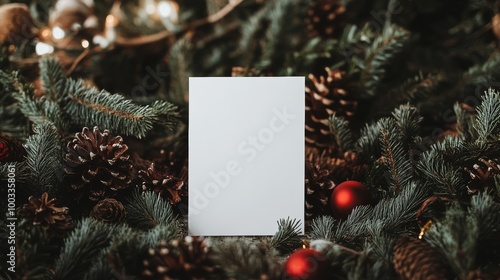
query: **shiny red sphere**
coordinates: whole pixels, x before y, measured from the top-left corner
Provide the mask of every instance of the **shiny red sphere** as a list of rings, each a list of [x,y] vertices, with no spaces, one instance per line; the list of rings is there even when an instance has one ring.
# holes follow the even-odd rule
[[[285,279],[317,280],[322,279],[328,279],[328,262],[325,256],[318,252],[314,250],[310,249],[300,249],[290,255],[285,264]]]
[[[371,203],[371,196],[369,190],[360,182],[350,180],[352,181],[346,181],[336,186],[333,191],[331,196],[330,205],[332,212],[334,217],[338,219],[346,219],[355,207],[362,205],[366,205]]]

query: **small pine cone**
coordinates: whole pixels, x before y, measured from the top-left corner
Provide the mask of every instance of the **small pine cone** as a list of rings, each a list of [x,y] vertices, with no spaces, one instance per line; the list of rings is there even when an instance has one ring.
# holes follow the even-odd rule
[[[145,279],[206,279],[215,278],[222,275],[222,269],[213,263],[208,257],[209,249],[204,239],[189,236],[181,241],[174,240],[169,243],[163,242],[155,249],[150,249],[148,258],[143,261],[144,268],[143,275]]]
[[[72,218],[68,215],[69,209],[66,207],[57,207],[54,205],[56,198],[48,199],[48,193],[44,192],[40,198],[36,198],[33,196],[28,197],[29,203],[23,205],[18,211],[19,217],[24,218],[30,226],[39,226],[46,231],[52,236],[62,237],[66,231],[72,228]]]
[[[342,24],[339,20],[339,17],[346,11],[345,7],[341,1],[337,0],[314,0],[310,2],[305,21],[307,25],[308,30],[312,36],[331,37],[336,30],[342,29]]]
[[[465,279],[466,280],[490,280],[499,279],[498,276],[500,276],[500,275],[497,275],[497,277],[492,277],[492,276],[485,273],[482,270],[478,269],[470,272],[469,272]]]
[[[343,117],[349,120],[354,114],[357,107],[357,103],[342,86],[343,80],[344,72],[337,70],[332,70],[325,67],[326,75],[321,75],[318,77],[312,74],[308,74],[309,82],[306,86],[305,90],[306,106],[306,144],[321,148],[327,148],[332,146],[333,140],[330,134],[329,124],[328,120],[331,115],[335,114]]]
[[[90,214],[91,217],[101,221],[119,223],[124,221],[126,216],[126,212],[124,207],[121,202],[111,198],[107,198],[98,202],[93,208]]]
[[[20,141],[15,138],[3,135],[0,135],[0,162],[14,162],[23,161],[26,154],[26,150],[22,145]]]
[[[167,167],[159,166],[152,163],[150,167],[145,171],[143,170],[139,171],[139,177],[143,180],[142,187],[143,190],[151,190],[155,192],[168,199],[169,203],[173,205],[178,204],[181,200],[181,196],[187,196],[186,191],[184,187],[184,181],[172,175]]]
[[[77,190],[79,198],[85,193],[89,199],[94,201],[115,195],[117,191],[128,187],[131,181],[132,165],[129,159],[129,155],[125,154],[129,148],[124,144],[121,136],[110,138],[108,129],[101,133],[95,126],[92,133],[86,126],[81,133],[76,133],[76,138],[67,144],[68,152],[65,158],[65,166],[66,177],[72,188]]]
[[[469,175],[470,179],[467,185],[467,190],[469,194],[474,194],[480,191],[487,190],[491,188],[495,188],[494,176],[500,174],[500,165],[498,160],[494,160],[482,158],[480,158],[478,163],[474,164],[471,169],[466,167],[464,169]]]
[[[393,251],[393,255],[394,269],[401,279],[422,280],[434,280],[453,279],[453,275],[451,269],[440,254],[434,250],[431,246],[424,241],[416,238],[405,237],[396,241]]]

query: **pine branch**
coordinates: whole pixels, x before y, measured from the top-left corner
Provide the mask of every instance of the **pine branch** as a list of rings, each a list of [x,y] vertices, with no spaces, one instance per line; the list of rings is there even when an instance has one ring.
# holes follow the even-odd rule
[[[29,137],[26,144],[26,153],[27,151],[26,163],[30,171],[36,195],[40,195],[45,192],[54,194],[55,188],[62,180],[62,167],[61,163],[62,155],[60,138],[51,122],[45,122],[45,123],[35,126],[34,129],[35,134]]]
[[[382,125],[384,127],[381,132],[382,155],[384,156],[384,161],[391,173],[391,185],[393,186],[395,193],[398,193],[407,186],[412,178],[413,172],[412,165],[405,152],[402,140],[399,136],[400,130],[396,128],[396,122],[390,119],[385,119]]]
[[[83,126],[88,125],[96,125],[108,129],[112,129],[115,133],[135,136],[141,138],[145,136],[147,132],[153,128],[153,124],[160,121],[170,127],[174,124],[173,120],[177,115],[173,110],[177,108],[165,102],[156,102],[153,107],[149,106],[140,106],[135,104],[118,94],[111,94],[105,91],[99,91],[95,88],[85,85],[83,81],[68,80],[73,86],[74,91],[68,92],[68,101],[64,109],[73,119],[77,123]]]
[[[173,223],[175,218],[171,207],[167,201],[157,194],[153,192],[144,192],[143,194],[136,192],[127,202],[125,205],[128,214],[127,219],[129,224],[134,227],[141,229],[151,229],[160,224],[167,225]]]
[[[315,218],[312,222],[311,229],[311,238],[314,239],[333,240],[335,236],[334,235],[334,228],[337,224],[336,220],[333,217],[329,216],[322,216]]]
[[[343,153],[352,149],[354,145],[354,140],[347,121],[341,117],[337,117],[334,113],[329,119],[330,132],[333,136],[337,145]]]
[[[484,244],[488,247],[495,244],[500,246],[500,237],[498,234],[500,231],[500,204],[494,201],[492,197],[485,192],[483,192],[476,195],[474,195],[471,200],[471,205],[469,209],[469,214],[472,219],[477,221],[479,230],[479,241]]]
[[[60,249],[58,242],[48,237],[46,232],[40,227],[33,227],[21,226],[25,222],[21,222],[21,225],[17,231],[16,240],[20,254],[18,255],[16,271],[17,275],[22,277],[22,279],[42,280],[46,279],[50,279],[50,270],[53,264],[54,256],[58,254]]]
[[[268,279],[281,279],[281,267],[276,260],[276,255],[273,250],[266,253],[253,242],[247,239],[239,238],[225,238],[222,242],[214,240],[211,247],[212,251],[210,258],[216,263],[223,267],[228,277],[233,277],[233,279],[260,279],[264,275],[268,275]]]
[[[186,38],[181,38],[172,46],[169,54],[170,58],[169,63],[170,72],[172,76],[171,81],[172,85],[169,87],[171,88],[169,101],[173,102],[174,104],[185,105],[188,101],[188,77],[193,75],[191,69],[192,59],[193,59],[191,55],[192,51],[192,46]]]
[[[52,101],[58,102],[65,93],[64,93],[66,78],[64,71],[60,63],[56,58],[48,56],[44,56],[39,60],[40,73],[41,85],[44,93],[47,98]]]
[[[442,253],[450,264],[456,275],[461,279],[465,279],[468,273],[474,268],[477,251],[477,244],[480,232],[479,229],[478,221],[467,215],[458,205],[455,205],[446,212],[445,219],[436,223],[426,232],[425,237],[428,243]]]
[[[380,83],[385,76],[385,67],[396,54],[400,52],[406,42],[409,38],[409,33],[402,28],[394,25],[390,25],[385,27],[381,35],[377,36],[370,47],[365,50],[365,60],[361,74],[361,80],[365,88],[368,95],[375,95]]]
[[[484,142],[488,140],[492,140],[497,139],[498,135],[500,131],[500,94],[495,90],[490,88],[483,97],[483,100],[481,104],[477,109],[477,116],[475,125],[478,136],[478,141]]]
[[[420,128],[420,123],[423,118],[419,114],[417,108],[409,105],[408,103],[404,105],[400,105],[400,107],[395,109],[392,114],[395,121],[397,125],[399,134],[401,135],[403,144],[408,147],[414,142],[413,139],[418,135]]]
[[[355,244],[361,240],[359,239],[366,236],[365,230],[368,222],[372,214],[373,209],[367,205],[362,205],[354,208],[347,218],[347,219],[339,222],[337,227],[334,230],[334,237],[332,241],[343,244],[348,243],[355,245]]]
[[[430,151],[423,153],[416,167],[423,173],[421,178],[426,178],[427,182],[431,182],[437,189],[434,193],[441,193],[449,195],[453,197],[459,196],[463,187],[465,185],[462,179],[462,174],[460,173],[460,169],[455,168],[452,164],[445,162],[443,158],[433,146]]]
[[[380,154],[380,136],[383,126],[382,128],[383,118],[377,122],[367,125],[361,130],[361,136],[357,141],[355,146],[360,152],[367,156],[371,156],[373,158],[377,158]]]
[[[458,102],[454,104],[454,111],[457,118],[456,122],[457,124],[457,130],[466,140],[470,141],[477,138],[477,134],[475,129],[474,127],[474,123],[475,119],[473,118],[471,114],[461,108],[460,104]]]
[[[115,230],[110,226],[92,219],[87,218],[80,221],[68,238],[65,239],[65,244],[56,262],[54,270],[54,274],[52,279],[56,280],[79,279],[83,279],[85,275],[90,269],[93,262],[99,255],[99,252],[110,245],[111,240]]]
[[[441,83],[444,79],[443,74],[428,74],[425,76],[421,72],[412,79],[410,79],[405,82],[399,87],[395,93],[400,96],[402,92],[403,100],[408,100],[413,103],[414,101],[423,99],[429,96]]]
[[[482,85],[487,84],[493,81],[493,77],[497,77],[500,73],[500,53],[495,52],[482,64],[473,66],[466,71],[463,75],[461,86],[472,85]]]
[[[286,220],[281,218],[278,222],[278,230],[271,240],[270,246],[277,249],[280,253],[285,254],[289,253],[301,246],[300,229],[300,221],[295,219],[291,220],[288,218]]]

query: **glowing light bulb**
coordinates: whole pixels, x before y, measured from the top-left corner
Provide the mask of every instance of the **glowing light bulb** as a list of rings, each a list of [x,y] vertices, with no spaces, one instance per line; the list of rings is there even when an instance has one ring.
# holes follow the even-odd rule
[[[113,15],[109,14],[109,16],[108,14],[106,18],[105,25],[107,27],[115,27],[118,23],[118,19]]]
[[[158,5],[158,12],[162,18],[163,17],[166,18],[166,17],[170,17],[173,11],[173,7],[171,3],[168,1],[161,1]]]
[[[90,44],[88,40],[84,39],[81,41],[81,44],[83,48],[88,48]]]
[[[51,34],[51,30],[47,28],[46,28],[42,30],[40,34],[42,38],[46,38],[50,36]]]
[[[150,15],[154,13],[156,9],[154,2],[155,1],[147,1],[145,5],[145,9],[146,13]]]
[[[54,39],[58,40],[64,38],[66,34],[65,35],[65,31],[61,28],[57,26],[52,29],[52,35]]]
[[[39,56],[47,54],[55,52],[54,51],[54,47],[48,44],[42,42],[38,42],[35,47],[35,51]]]

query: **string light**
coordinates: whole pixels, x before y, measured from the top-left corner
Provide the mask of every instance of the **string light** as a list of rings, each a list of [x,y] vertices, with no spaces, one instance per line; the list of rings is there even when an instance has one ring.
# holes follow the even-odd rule
[[[118,19],[113,15],[109,14],[109,16],[108,14],[106,18],[105,25],[107,27],[116,27],[118,23]]]
[[[88,40],[84,39],[81,41],[81,44],[83,48],[88,48],[90,44]]]
[[[51,34],[51,30],[48,28],[44,28],[40,33],[41,37],[44,38],[48,38]]]
[[[66,34],[65,35],[65,31],[61,28],[57,26],[52,29],[52,35],[54,39],[58,40],[64,38]]]
[[[170,17],[172,13],[173,9],[171,2],[163,1],[161,1],[158,5],[158,12],[161,17]]]
[[[35,47],[35,51],[38,55],[42,56],[41,55],[49,54],[54,52],[54,47],[48,44],[41,42],[37,42],[36,46]]]
[[[154,1],[148,0],[150,1],[146,1],[145,5],[145,9],[146,13],[150,15],[154,13],[155,13],[156,9],[156,5],[155,5]]]

